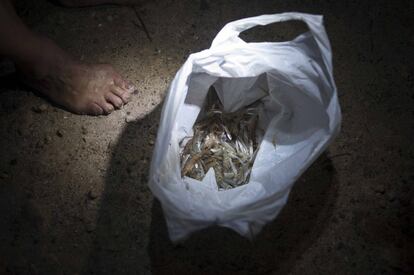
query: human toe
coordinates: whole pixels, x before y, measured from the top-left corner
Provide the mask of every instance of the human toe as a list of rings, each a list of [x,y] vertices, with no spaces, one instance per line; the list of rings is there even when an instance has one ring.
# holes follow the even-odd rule
[[[122,99],[123,103],[125,104],[129,102],[131,93],[127,90],[119,87],[117,86],[113,86],[112,89],[112,93],[116,95],[117,96]]]
[[[77,113],[82,114],[94,115],[96,116],[101,115],[105,112],[104,111],[102,107],[96,103],[90,103],[85,109]]]
[[[115,107],[117,108],[121,108],[122,107],[124,103],[122,98],[115,94],[111,92],[108,92],[105,96],[106,101],[111,104]]]
[[[129,81],[124,79],[118,75],[117,74],[114,78],[114,84],[117,86],[126,90],[130,93],[134,92],[136,89],[135,85],[134,85]]]
[[[98,105],[102,108],[103,112],[103,114],[109,114],[113,112],[115,108],[114,107],[111,103],[109,103],[104,100],[105,101],[100,102]]]

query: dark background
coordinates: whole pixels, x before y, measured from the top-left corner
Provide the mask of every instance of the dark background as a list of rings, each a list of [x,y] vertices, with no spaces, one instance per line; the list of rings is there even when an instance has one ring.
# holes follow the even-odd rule
[[[81,274],[85,273],[138,274],[397,274],[413,272],[413,216],[414,148],[412,144],[414,131],[413,57],[414,53],[413,1],[230,1],[185,0],[179,1],[150,1],[138,8],[152,41],[148,38],[132,8],[112,6],[76,9],[61,8],[46,1],[18,1],[18,12],[33,29],[48,36],[76,57],[86,62],[108,62],[139,87],[139,91],[125,108],[107,117],[76,116],[54,106],[17,83],[8,72],[14,69],[7,61],[1,62],[0,113],[0,273],[23,274]],[[197,233],[180,245],[174,247],[169,240],[160,204],[152,196],[147,186],[148,170],[165,90],[176,72],[189,54],[209,47],[214,37],[226,22],[245,17],[287,11],[299,11],[324,15],[326,30],[333,46],[334,72],[343,113],[343,126],[339,137],[296,183],[286,206],[275,221],[266,226],[253,244],[227,229],[211,228]],[[249,41],[282,41],[292,39],[304,29],[302,24],[284,23],[247,31],[242,37]]]

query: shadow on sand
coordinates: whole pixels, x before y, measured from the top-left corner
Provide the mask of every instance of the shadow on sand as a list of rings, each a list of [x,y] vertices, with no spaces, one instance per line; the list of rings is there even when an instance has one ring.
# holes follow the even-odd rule
[[[292,191],[287,204],[275,221],[267,225],[254,242],[250,242],[229,229],[214,227],[197,232],[184,242],[174,246],[169,240],[166,226],[160,203],[153,198],[147,186],[149,166],[152,150],[151,140],[155,139],[161,109],[159,105],[155,110],[143,118],[127,125],[114,148],[108,171],[105,189],[96,229],[96,236],[85,273],[129,273],[140,274],[144,273],[163,274],[262,274],[273,272],[286,273],[295,265],[295,261],[312,245],[324,229],[326,222],[330,218],[337,195],[337,187],[334,168],[329,158],[324,153],[297,182]]]

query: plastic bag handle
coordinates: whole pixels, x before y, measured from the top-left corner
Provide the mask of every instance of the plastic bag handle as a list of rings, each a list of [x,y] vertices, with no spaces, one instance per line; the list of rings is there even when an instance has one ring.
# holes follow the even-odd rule
[[[294,20],[300,20],[307,24],[320,50],[323,60],[329,71],[332,71],[332,63],[331,48],[323,23],[323,17],[320,15],[315,15],[303,13],[290,12],[278,14],[264,15],[237,20],[226,24],[215,37],[210,48],[214,48],[224,44],[233,43],[246,43],[239,36],[240,33],[246,30],[259,25],[264,26],[273,23]]]

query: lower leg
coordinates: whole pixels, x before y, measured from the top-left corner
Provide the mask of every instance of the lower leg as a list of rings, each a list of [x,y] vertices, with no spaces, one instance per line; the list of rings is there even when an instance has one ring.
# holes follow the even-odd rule
[[[36,89],[57,103],[76,113],[83,114],[101,114],[108,113],[126,103],[133,88],[116,73],[110,65],[86,65],[75,61],[65,52],[49,39],[40,36],[29,30],[17,15],[10,1],[6,0],[0,0],[0,55],[8,56],[16,63],[16,67],[22,72],[27,84]]]
[[[48,70],[54,69],[58,70],[60,68],[47,68],[53,65],[61,64],[65,64],[71,61],[71,58],[61,49],[51,41],[46,38],[36,34],[29,29],[27,27],[17,15],[10,1],[6,0],[0,0],[0,52],[1,54],[10,58],[15,62],[17,68],[25,74],[41,77]]]
[[[0,52],[5,55],[15,60],[27,60],[29,56],[30,58],[35,50],[30,47],[31,44],[37,45],[38,37],[32,32],[28,29],[22,21],[17,15],[12,4],[10,0],[0,0]]]

